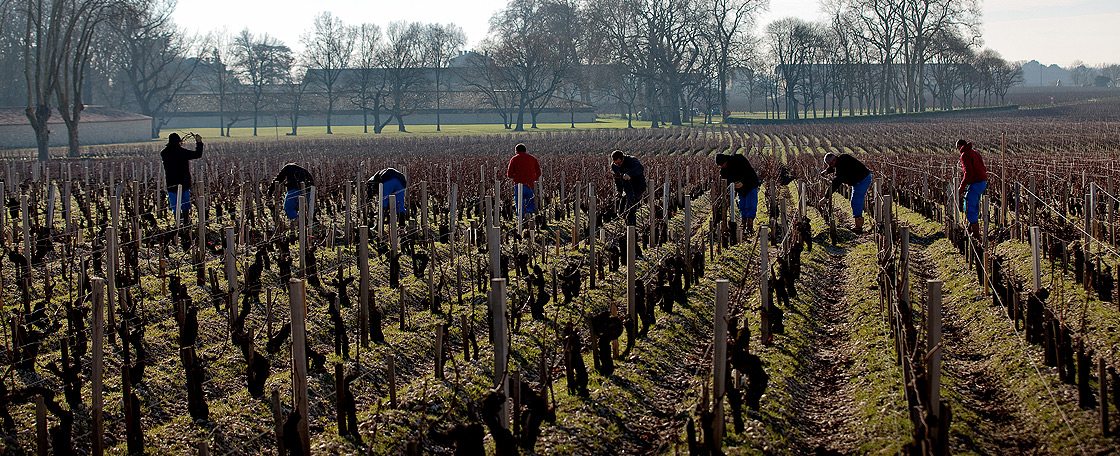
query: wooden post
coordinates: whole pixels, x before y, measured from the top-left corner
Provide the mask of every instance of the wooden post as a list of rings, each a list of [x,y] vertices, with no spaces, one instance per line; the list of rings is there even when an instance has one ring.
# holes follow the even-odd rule
[[[506,280],[502,278],[496,278],[491,280],[490,308],[493,325],[491,329],[494,343],[494,371],[495,381],[505,398],[509,399],[509,384],[507,376],[508,358],[507,327],[506,318]],[[507,406],[503,406],[500,413],[501,422],[505,428],[509,428],[509,411]]]
[[[581,185],[576,184],[574,193],[573,211],[572,244],[573,248],[577,246],[579,242],[579,236],[581,224],[580,220],[581,216],[580,208],[581,204]]]
[[[20,194],[20,210],[22,225],[22,241],[24,254],[28,262],[29,270],[31,269],[31,259],[32,253],[30,241],[30,234],[29,195],[25,194]]]
[[[630,324],[637,328],[636,289],[635,291],[636,271],[636,240],[637,236],[636,231],[636,227],[629,224],[626,228],[626,277],[627,311]]]
[[[434,370],[434,378],[439,379],[443,379],[443,347],[445,336],[444,331],[445,325],[441,323],[436,325],[435,338],[435,347]]]
[[[197,451],[197,456],[209,456],[209,451],[208,444],[206,440],[199,440],[196,445]]]
[[[771,335],[769,316],[770,309],[769,294],[769,265],[768,253],[769,245],[769,227],[765,226],[760,226],[758,230],[760,259],[759,281],[760,299],[762,314],[760,330],[761,343],[768,346]]]
[[[369,262],[369,227],[363,224],[359,228],[359,243],[358,247],[359,255],[358,263],[359,271],[359,286],[360,306],[359,310],[360,320],[359,328],[360,338],[360,345],[364,348],[368,347],[369,336],[371,329],[369,323],[370,285]]]
[[[384,236],[384,225],[383,221],[385,216],[384,212],[386,204],[385,198],[384,183],[379,183],[378,186],[377,221],[378,235],[378,239],[382,240]],[[395,202],[395,197],[391,199]]]
[[[714,322],[714,354],[712,371],[713,381],[713,408],[712,412],[715,420],[713,425],[714,439],[718,449],[722,448],[722,439],[725,431],[723,401],[726,387],[727,363],[727,354],[728,322],[727,318],[729,295],[729,281],[725,279],[718,279],[716,283],[715,311]]]
[[[395,196],[391,196],[389,202],[389,215],[390,223],[389,232],[391,248],[391,254],[393,258],[399,258],[399,241],[397,204]]]
[[[1030,234],[1032,254],[1033,261],[1032,262],[1033,291],[1036,292],[1041,289],[1041,265],[1040,252],[1041,234],[1040,227],[1036,226],[1032,226],[1030,229]]]
[[[198,237],[195,244],[195,249],[196,261],[200,264],[205,260],[206,229],[206,218],[207,197],[205,193],[201,192],[198,196],[197,214],[198,222],[197,227]]]
[[[1000,192],[1001,202],[999,222],[1001,226],[1007,224],[1008,198],[1007,192],[1008,188],[1006,174],[1007,169],[1006,148],[1006,133],[1004,132],[1001,136],[1001,161],[1000,166],[1001,170],[1000,181]],[[1016,208],[1018,212],[1020,209]]]
[[[300,413],[299,430],[303,448],[303,454],[310,454],[310,443],[308,423],[307,362],[305,317],[306,319],[305,290],[305,284],[304,280],[292,278],[289,283],[291,318],[291,333],[293,374],[292,378],[293,398],[293,405]]]
[[[900,256],[898,269],[900,278],[899,283],[899,299],[910,304],[910,288],[908,267],[909,261],[909,234],[910,228],[908,224],[902,224],[900,227]]]
[[[347,245],[351,244],[353,240],[352,229],[352,208],[351,204],[354,191],[354,182],[348,181],[347,180],[345,188],[345,201],[343,205],[345,213],[345,238]]]
[[[225,226],[225,235],[226,245],[224,249],[225,270],[227,281],[228,319],[229,329],[232,333],[234,320],[237,318],[237,304],[238,282],[236,263],[234,230],[233,226]]]
[[[283,435],[283,427],[284,419],[281,408],[278,387],[274,386],[271,395],[271,402],[274,424],[274,435],[276,442],[278,456],[281,456],[285,454]]]
[[[308,242],[307,238],[308,234],[307,229],[307,201],[306,196],[301,193],[298,199],[298,216],[297,221],[299,245],[299,254],[298,263],[299,267],[297,277],[302,279],[306,278]]]
[[[449,212],[448,216],[449,230],[449,244],[454,255],[455,247],[454,249],[456,234],[456,226],[458,218],[457,215],[457,205],[458,187],[457,183],[451,185],[449,204]]]
[[[420,192],[421,202],[420,206],[421,232],[420,230],[422,242],[427,242],[430,238],[430,230],[428,208],[428,197],[427,182],[423,180],[420,184]]]
[[[691,262],[692,254],[691,252],[692,220],[691,197],[685,196],[683,201],[684,211],[683,242],[685,255],[683,260],[687,263]]]
[[[104,352],[105,308],[104,310],[105,278],[95,277],[92,281],[93,293],[92,340],[91,367],[91,410],[92,425],[91,446],[93,456],[102,456],[104,451],[103,398],[103,388],[102,390],[104,364],[103,360]]]
[[[943,282],[939,280],[927,280],[928,293],[927,318],[927,345],[926,349],[928,362],[927,371],[929,375],[929,396],[927,402],[932,416],[940,416],[940,387],[942,351],[940,347],[942,332],[942,288]]]
[[[596,286],[596,273],[598,269],[598,264],[596,256],[596,244],[597,204],[597,200],[593,183],[588,183],[588,203],[589,207],[588,216],[588,231],[589,257],[589,280],[590,288],[594,289]]]
[[[502,278],[501,271],[500,256],[501,252],[500,239],[500,229],[495,226],[489,226],[486,228],[487,234],[488,254],[489,253],[492,278]]]

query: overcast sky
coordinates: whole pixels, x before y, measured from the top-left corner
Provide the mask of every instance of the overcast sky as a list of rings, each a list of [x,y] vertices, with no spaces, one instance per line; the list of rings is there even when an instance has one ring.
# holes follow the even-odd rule
[[[322,11],[330,11],[348,24],[373,23],[381,25],[397,20],[456,24],[463,28],[471,46],[481,40],[488,31],[490,17],[506,4],[506,0],[386,0],[370,1],[348,0],[180,0],[174,15],[176,23],[190,31],[204,33],[224,27],[234,34],[247,27],[252,33],[267,33],[278,38],[296,50],[301,49],[299,38],[311,28],[313,16]],[[996,50],[1008,61],[1032,60],[1065,66],[1078,59],[1091,66],[1102,63],[1120,63],[1120,0],[985,0],[983,4],[984,16],[983,35],[985,47]],[[760,18],[761,27],[775,19],[790,16],[799,16],[809,20],[820,19],[818,0],[771,0],[770,11]]]

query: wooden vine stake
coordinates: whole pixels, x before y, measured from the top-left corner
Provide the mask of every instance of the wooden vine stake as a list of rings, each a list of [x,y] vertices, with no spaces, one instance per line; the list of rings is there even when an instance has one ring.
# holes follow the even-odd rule
[[[630,323],[636,327],[637,321],[636,296],[635,284],[637,276],[636,271],[636,253],[637,235],[635,226],[630,225],[626,227],[626,282],[627,304],[627,312]]]
[[[305,293],[305,281],[300,279],[291,279],[289,283],[291,319],[291,334],[293,375],[292,379],[293,397],[293,405],[299,411],[300,417],[298,429],[303,449],[303,454],[310,454],[310,444],[308,422],[308,400],[306,336],[305,320],[306,316]]]
[[[1032,226],[1030,229],[1030,235],[1032,254],[1032,263],[1033,291],[1036,292],[1041,289],[1041,263],[1040,254],[1041,232],[1040,227],[1036,226]]]
[[[104,454],[103,392],[103,378],[104,334],[105,324],[104,317],[105,311],[104,307],[105,279],[95,276],[92,280],[93,292],[92,340],[91,367],[92,372],[91,385],[91,415],[92,419],[91,454],[95,456],[100,456]]]
[[[369,228],[366,224],[359,227],[359,243],[358,247],[359,255],[358,263],[359,271],[359,294],[360,298],[359,319],[360,346],[364,348],[368,347],[369,335],[372,328],[369,327],[370,281],[369,266]]]
[[[762,345],[768,345],[771,337],[771,332],[769,314],[770,310],[769,305],[769,275],[768,258],[769,228],[766,226],[760,226],[758,230],[760,259],[759,281],[761,312],[760,336]]]
[[[927,345],[926,349],[928,362],[927,370],[929,377],[929,395],[927,404],[930,408],[930,414],[935,417],[939,417],[941,365],[942,352],[940,347],[942,332],[942,288],[943,282],[939,280],[927,280],[928,293],[927,330]]]
[[[490,308],[492,319],[492,332],[494,348],[494,369],[495,383],[505,398],[509,399],[509,384],[507,376],[508,358],[507,328],[506,317],[506,279],[502,278],[491,279]],[[505,428],[509,428],[509,407],[503,406],[500,414],[501,422]]]
[[[727,369],[728,365],[727,358],[727,352],[728,322],[727,318],[729,297],[729,280],[719,278],[716,282],[716,290],[714,328],[714,355],[712,372],[713,380],[713,409],[714,421],[713,426],[714,440],[718,449],[722,448],[722,440],[725,430],[723,400],[725,394]]]
[[[226,244],[224,250],[225,271],[228,284],[227,290],[228,314],[228,318],[229,330],[232,332],[234,320],[237,318],[237,302],[238,284],[234,238],[234,226],[225,226],[225,238]]]

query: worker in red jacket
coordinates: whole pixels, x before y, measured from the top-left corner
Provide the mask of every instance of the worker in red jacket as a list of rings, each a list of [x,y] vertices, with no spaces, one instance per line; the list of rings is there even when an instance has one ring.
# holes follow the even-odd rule
[[[510,160],[507,169],[506,176],[514,182],[516,193],[517,188],[521,188],[522,198],[521,202],[522,215],[535,212],[534,184],[542,174],[538,160],[532,155],[528,153],[525,144],[520,143],[515,146],[515,154]]]
[[[963,177],[957,192],[966,200],[966,217],[969,223],[968,231],[970,235],[976,238],[980,238],[980,232],[978,220],[979,212],[979,201],[987,186],[987,175],[983,160],[979,153],[974,150],[971,142],[961,139],[956,144],[959,151]]]

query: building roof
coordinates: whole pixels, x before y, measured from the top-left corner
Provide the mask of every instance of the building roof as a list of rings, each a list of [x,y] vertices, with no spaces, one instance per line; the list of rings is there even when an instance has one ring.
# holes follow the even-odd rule
[[[150,120],[151,117],[121,110],[99,106],[86,106],[81,115],[80,123],[113,122],[143,120]],[[26,107],[0,107],[0,125],[26,125],[30,123],[25,113]],[[49,119],[47,124],[62,124],[63,120],[57,108]]]

